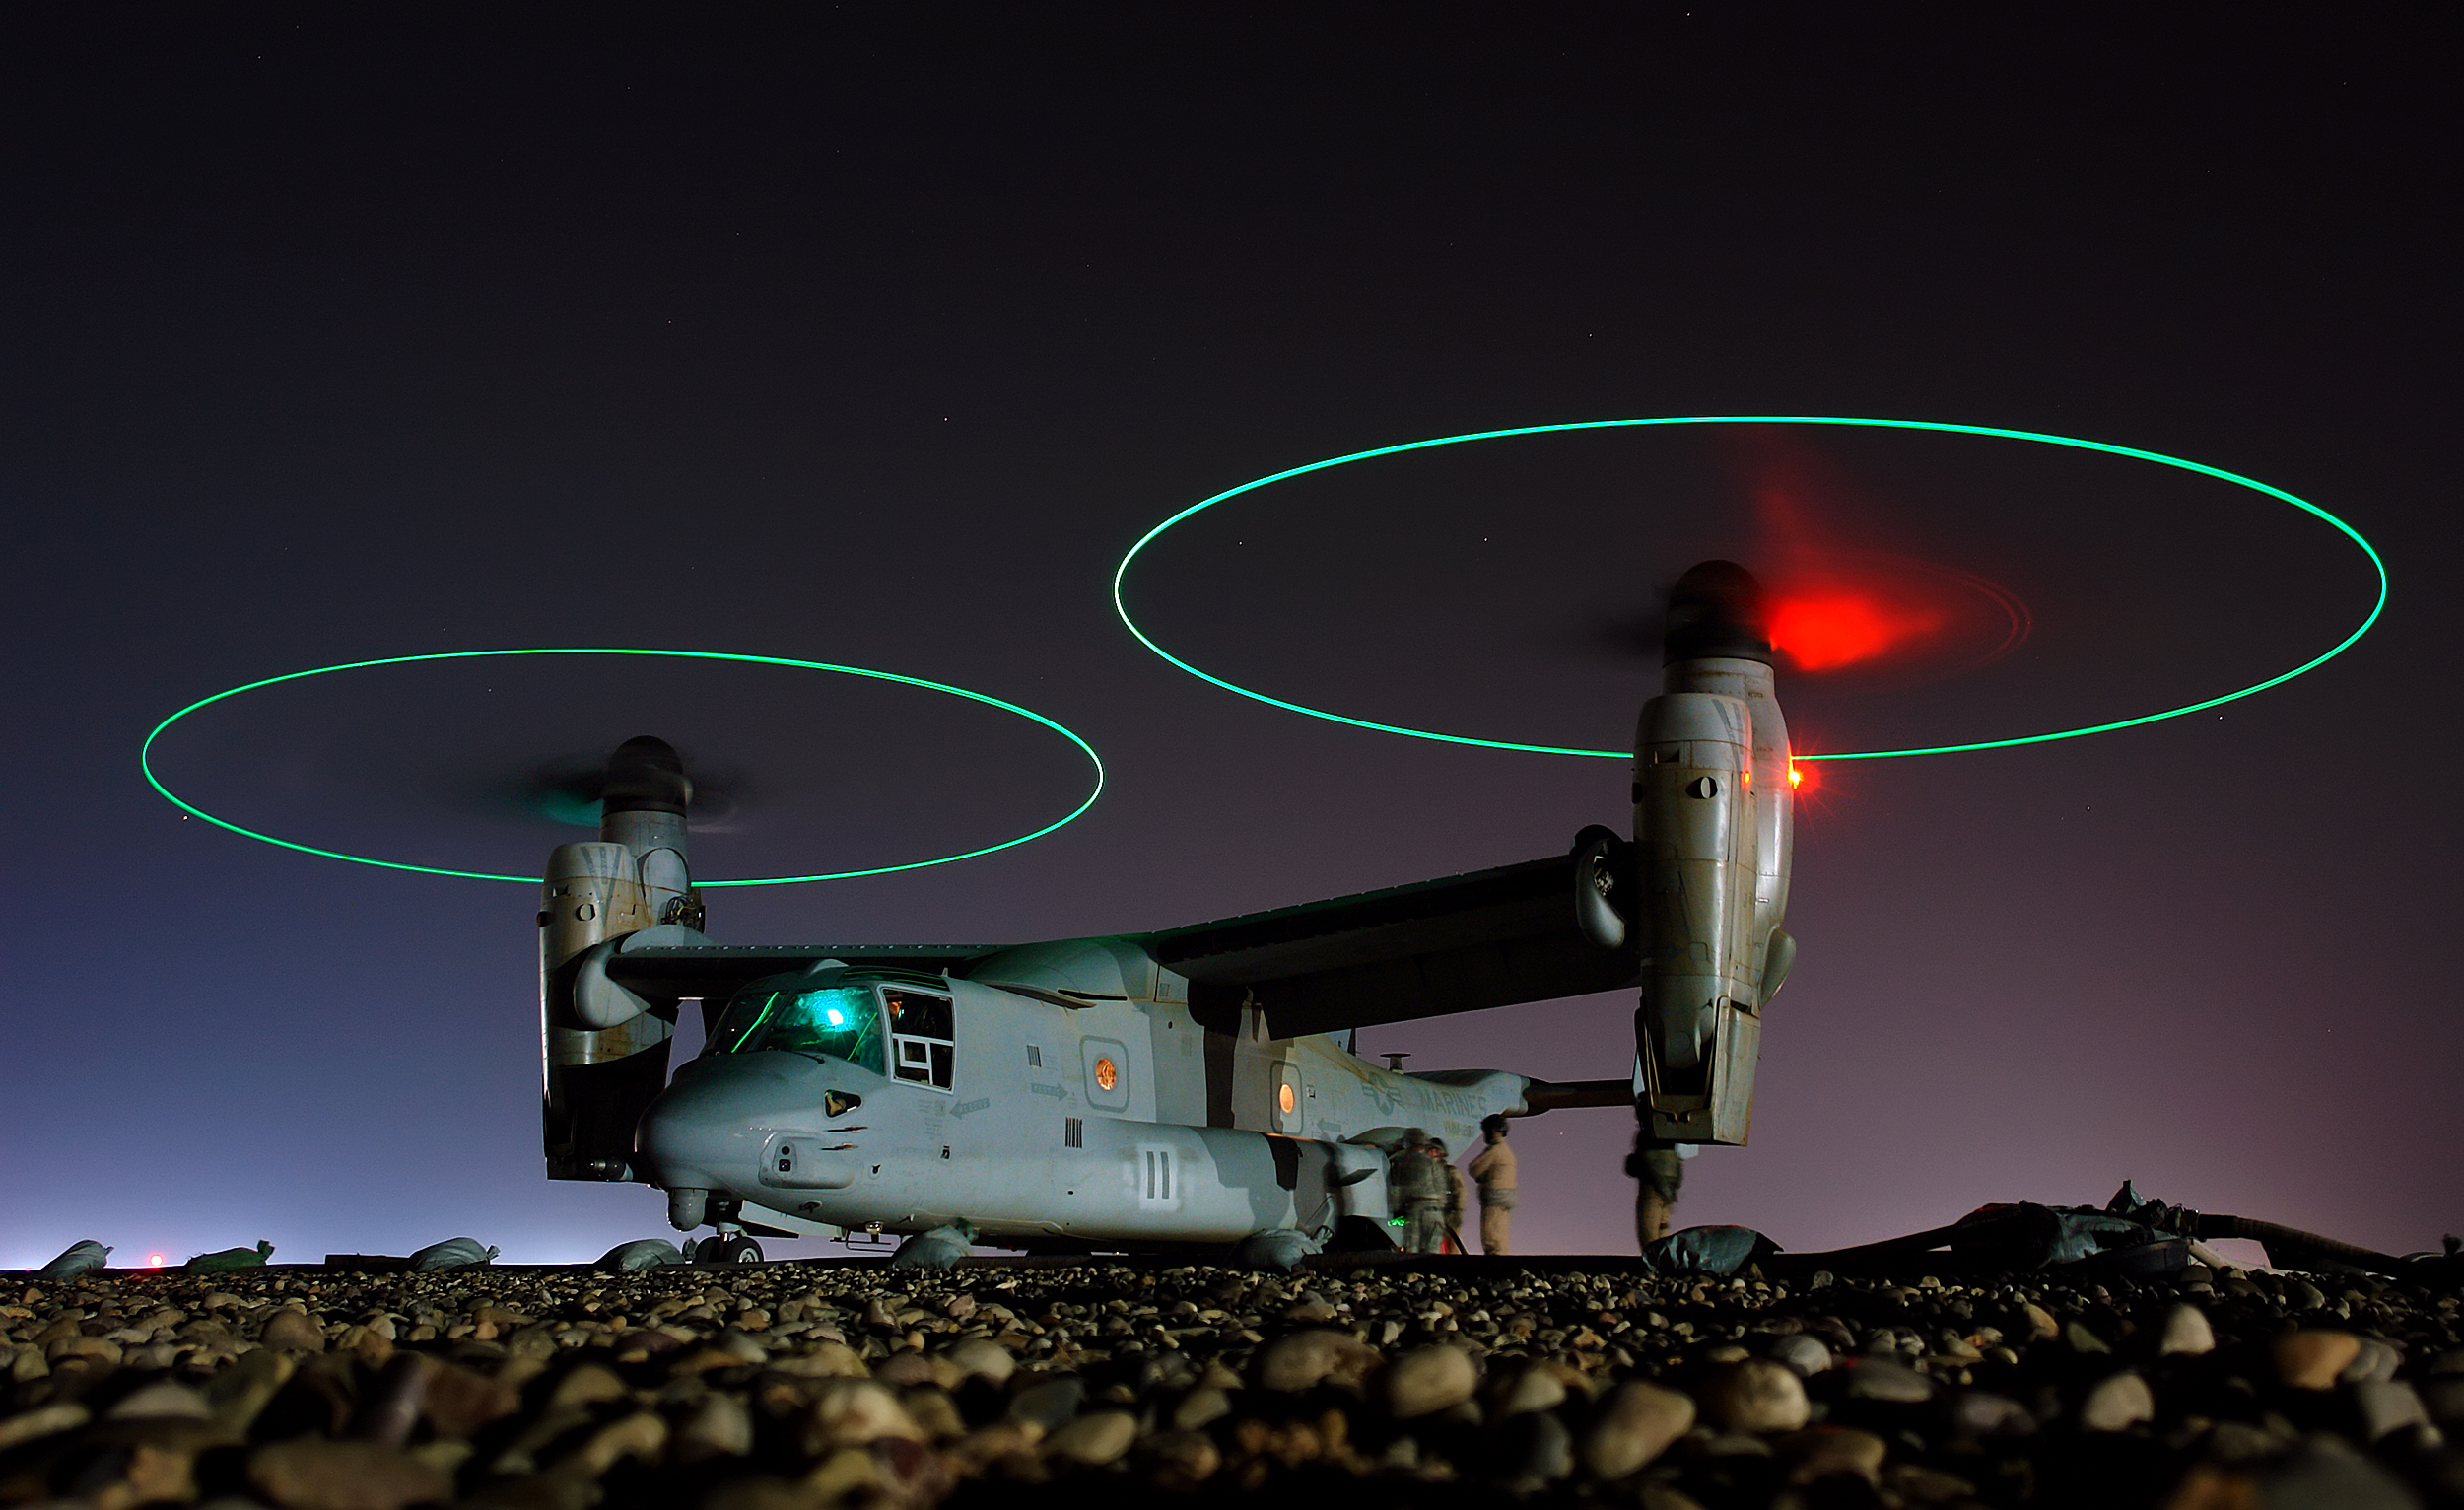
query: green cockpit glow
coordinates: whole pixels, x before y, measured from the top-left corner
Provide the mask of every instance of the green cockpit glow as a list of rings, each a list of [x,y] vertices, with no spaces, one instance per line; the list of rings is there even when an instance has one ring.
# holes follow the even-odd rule
[[[874,986],[846,985],[820,988],[750,988],[729,1003],[705,1052],[714,1055],[781,1051],[838,1060],[879,1075],[885,1073],[884,1038]]]
[[[1505,438],[1581,431],[1658,427],[1751,425],[1821,426],[1945,433],[2022,442],[2100,453],[2164,466],[2224,481],[2292,507],[2324,522],[2365,556],[2376,578],[2376,598],[2361,623],[2330,648],[2293,667],[2246,686],[2153,713],[2095,724],[1924,746],[1852,751],[1793,752],[1796,762],[1877,759],[2002,748],[2057,741],[2143,725],[2215,708],[2273,688],[2310,671],[2350,648],[2376,623],[2387,601],[2386,566],[2370,543],[2340,517],[2282,489],[2230,471],[2136,447],[2035,432],[1936,421],[1781,415],[1730,415],[1616,419],[1537,425],[1455,435],[1376,447],[1289,468],[1223,491],[1184,508],[1142,535],[1120,560],[1112,579],[1116,614],[1143,646],[1170,664],[1229,692],[1298,714],[1362,728],[1441,742],[1495,749],[1623,760],[1632,759],[1632,750],[1558,746],[1477,737],[1371,721],[1300,704],[1218,677],[1164,650],[1132,617],[1126,603],[1126,575],[1140,553],[1174,526],[1206,510],[1288,479],[1388,455]]]
[[[140,772],[159,794],[185,812],[234,833],[301,853],[385,868],[451,877],[538,884],[540,877],[452,869],[337,852],[257,832],[217,816],[173,794],[151,766],[156,743],[176,721],[212,705],[249,691],[310,677],[375,667],[437,661],[562,655],[652,657],[741,663],[824,672],[894,683],[952,696],[1004,711],[1060,733],[1085,755],[1093,769],[1093,786],[1083,800],[1065,815],[1018,836],[986,846],[923,860],[822,873],[725,879],[694,879],[699,888],[778,885],[852,878],[924,868],[987,855],[1027,843],[1072,822],[1090,809],[1102,792],[1106,777],[1101,759],[1081,736],[1048,717],[989,694],[900,673],[787,657],[719,652],[609,648],[546,648],[451,652],[388,657],[296,671],[254,681],[203,698],[169,716],[148,734],[140,749]],[[573,815],[595,819],[595,812]]]

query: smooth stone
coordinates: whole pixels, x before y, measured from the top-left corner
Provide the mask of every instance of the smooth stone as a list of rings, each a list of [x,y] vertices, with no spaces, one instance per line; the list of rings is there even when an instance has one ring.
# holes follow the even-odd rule
[[[1410,1350],[1394,1361],[1379,1378],[1379,1393],[1391,1415],[1399,1419],[1410,1419],[1446,1410],[1471,1399],[1478,1381],[1478,1370],[1469,1353],[1461,1348],[1443,1343]]]
[[[1955,1439],[1977,1439],[1994,1436],[2032,1434],[2036,1428],[2035,1418],[2020,1402],[1999,1394],[1980,1390],[1962,1390],[1947,1398],[1942,1411],[1949,1435]]]
[[[2093,1432],[2120,1431],[2154,1418],[2156,1406],[2152,1390],[2144,1378],[2132,1371],[2124,1371],[2102,1379],[2089,1390],[2081,1407],[2079,1419],[2082,1430]]]
[[[2158,1349],[2160,1355],[2203,1355],[2213,1351],[2216,1345],[2214,1331],[2206,1314],[2195,1306],[2177,1303],[2168,1310],[2163,1322]]]
[[[1582,1442],[1579,1455],[1586,1470],[1601,1479],[1622,1479],[1655,1460],[1693,1426],[1698,1412],[1694,1401],[1683,1393],[1644,1381],[1630,1381],[1612,1391]]]
[[[247,1459],[246,1477],[273,1504],[287,1510],[401,1510],[405,1506],[446,1500],[452,1487],[447,1476],[425,1461],[376,1444],[300,1438],[257,1448]]]
[[[549,1392],[545,1404],[550,1410],[574,1407],[585,1407],[626,1398],[629,1387],[613,1370],[599,1363],[585,1362],[576,1366],[559,1379]]]
[[[1764,1433],[1792,1431],[1807,1425],[1811,1407],[1800,1376],[1784,1365],[1765,1359],[1749,1359],[1723,1366],[1712,1373],[1703,1387],[1703,1412],[1724,1431],[1735,1433]]]
[[[1261,1349],[1253,1365],[1253,1378],[1259,1388],[1286,1392],[1302,1391],[1330,1382],[1356,1387],[1382,1359],[1378,1351],[1346,1334],[1314,1329],[1288,1335]]]
[[[1938,1391],[1937,1385],[1925,1375],[1903,1364],[1877,1358],[1860,1359],[1846,1375],[1845,1393],[1851,1398],[1897,1404],[1918,1404],[1932,1399]]]
[[[1769,1356],[1806,1378],[1827,1371],[1832,1365],[1832,1356],[1829,1348],[1819,1339],[1808,1334],[1800,1333],[1780,1338],[1771,1347]]]
[[[996,1388],[1006,1385],[1018,1365],[1013,1354],[989,1338],[971,1338],[958,1343],[941,1356],[959,1372],[961,1378],[982,1377]]]
[[[1045,1441],[1047,1454],[1087,1467],[1099,1467],[1115,1462],[1126,1454],[1137,1437],[1137,1417],[1124,1410],[1112,1409],[1091,1412],[1068,1421]]]
[[[819,1457],[842,1447],[862,1447],[881,1440],[920,1440],[924,1433],[888,1388],[870,1380],[837,1378],[823,1385],[812,1406],[804,1441],[809,1455]]]
[[[285,1308],[276,1311],[266,1320],[260,1332],[259,1340],[261,1346],[281,1350],[323,1351],[327,1342],[321,1327],[302,1313]]]
[[[1138,1444],[1139,1454],[1160,1486],[1176,1493],[1191,1493],[1214,1474],[1221,1465],[1221,1451],[1209,1437],[1199,1430],[1176,1429],[1152,1434]]]
[[[1821,1426],[1791,1434],[1776,1444],[1780,1454],[1792,1462],[1792,1480],[1804,1484],[1837,1474],[1852,1474],[1872,1483],[1877,1482],[1889,1446],[1881,1436],[1861,1429],[1832,1426]]]
[[[1551,1370],[1541,1367],[1527,1367],[1518,1372],[1497,1397],[1494,1415],[1500,1419],[1528,1412],[1553,1410],[1566,1400],[1567,1392],[1564,1384]]]
[[[1337,1310],[1321,1295],[1313,1291],[1304,1294],[1299,1301],[1284,1311],[1283,1320],[1288,1323],[1304,1326],[1319,1326],[1335,1321]]]
[[[1008,1415],[1012,1420],[1035,1426],[1048,1433],[1056,1430],[1078,1413],[1085,1400],[1086,1388],[1083,1379],[1070,1375],[1045,1381],[1025,1389],[1009,1403]]]
[[[2355,1402],[2362,1421],[2364,1441],[2373,1443],[2393,1432],[2415,1425],[2427,1426],[2431,1422],[2425,1402],[2410,1383],[2392,1380],[2363,1380],[2351,1385]]]
[[[1229,1394],[1220,1388],[1202,1386],[1191,1391],[1175,1407],[1170,1418],[1172,1427],[1178,1431],[1195,1432],[1229,1414],[1233,1408]]]
[[[1502,1434],[1506,1457],[1515,1465],[1507,1476],[1518,1488],[1535,1489],[1569,1476],[1575,1467],[1572,1434],[1559,1416],[1543,1410],[1511,1417]]]
[[[2326,1390],[2334,1386],[2343,1370],[2361,1355],[2361,1339],[2352,1334],[2328,1331],[2303,1331],[2277,1338],[2271,1345],[2271,1355],[2280,1381],[2291,1387],[2309,1390]]]
[[[439,1365],[428,1378],[423,1396],[423,1411],[441,1437],[459,1438],[470,1436],[488,1424],[520,1408],[519,1395],[505,1383],[458,1365]]]
[[[2326,1308],[2327,1300],[2323,1292],[2306,1280],[2296,1281],[2286,1296],[2286,1302],[2291,1309],[2313,1310]]]
[[[592,1433],[582,1444],[559,1462],[556,1471],[561,1475],[575,1475],[595,1479],[627,1458],[646,1463],[655,1462],[670,1437],[670,1428],[663,1417],[646,1410],[620,1417]]]
[[[163,1380],[139,1388],[115,1404],[106,1414],[110,1419],[147,1419],[168,1418],[210,1419],[213,1411],[203,1395],[188,1386],[170,1380]]]
[[[2063,1333],[2064,1340],[2074,1351],[2085,1354],[2107,1354],[2112,1350],[2107,1343],[2082,1323],[2074,1321],[2065,1326]]]
[[[2419,1510],[2422,1501],[2398,1478],[2338,1438],[2323,1432],[2306,1439],[2287,1460],[2257,1470],[2258,1503],[2265,1507],[2332,1507],[2336,1510]]]
[[[2361,1382],[2391,1380],[2402,1363],[2402,1355],[2398,1349],[2376,1338],[2362,1336],[2358,1338],[2360,1350],[2355,1359],[2339,1375],[2340,1382],[2349,1384]]]
[[[89,1407],[76,1402],[57,1402],[0,1419],[0,1452],[85,1425],[92,1418]]]
[[[2031,1340],[2049,1340],[2062,1335],[2062,1329],[2049,1312],[2031,1302],[2022,1304],[2022,1313],[2029,1329]]]

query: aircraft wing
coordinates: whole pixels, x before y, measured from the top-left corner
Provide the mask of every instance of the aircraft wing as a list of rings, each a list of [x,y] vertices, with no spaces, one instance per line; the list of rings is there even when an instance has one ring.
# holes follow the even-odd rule
[[[1001,950],[1001,945],[911,945],[863,944],[775,945],[667,944],[620,948],[605,961],[607,978],[647,997],[670,1000],[693,997],[716,1000],[764,976],[801,970],[826,959],[937,975]]]
[[[1640,980],[1640,953],[1634,942],[1612,951],[1592,943],[1577,927],[1574,906],[1577,859],[1570,855],[1134,936],[1158,962],[1191,980],[1192,1012],[1210,1028],[1233,1030],[1245,999],[1264,1007],[1270,1032],[1280,1038],[1634,987]]]

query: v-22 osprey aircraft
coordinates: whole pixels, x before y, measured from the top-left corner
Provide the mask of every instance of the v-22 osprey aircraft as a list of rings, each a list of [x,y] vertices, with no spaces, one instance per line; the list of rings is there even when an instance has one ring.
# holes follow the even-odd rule
[[[1162,931],[993,946],[739,945],[712,941],[687,857],[688,777],[668,744],[639,737],[615,751],[605,777],[599,841],[559,846],[548,859],[539,918],[545,1154],[551,1179],[645,1182],[664,1190],[675,1229],[715,1228],[697,1259],[758,1261],[755,1238],[874,1232],[942,1236],[945,1259],[973,1240],[1035,1252],[1261,1250],[1283,1264],[1308,1251],[1397,1247],[1401,1222],[1388,1165],[1405,1128],[1423,1128],[1460,1151],[1486,1116],[1632,1104],[1641,1148],[1746,1141],[1762,1012],[1788,976],[1795,944],[1781,927],[1789,889],[1794,777],[1757,583],[1742,566],[1698,564],[1673,588],[1664,646],[1664,690],[1641,707],[1634,745],[1632,841],[1594,825],[1549,858]],[[1559,1084],[1489,1069],[1407,1072],[1369,1064],[1352,1050],[1362,1026],[1618,990],[1639,992],[1630,1075]],[[707,1047],[669,1077],[669,1043],[683,1002],[699,1000]]]

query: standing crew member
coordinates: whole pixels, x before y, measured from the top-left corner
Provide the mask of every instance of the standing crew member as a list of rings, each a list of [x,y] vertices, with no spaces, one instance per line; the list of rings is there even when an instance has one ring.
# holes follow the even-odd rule
[[[1508,1120],[1500,1114],[1484,1118],[1480,1127],[1487,1146],[1470,1164],[1470,1175],[1478,1184],[1482,1252],[1489,1255],[1505,1255],[1511,1252],[1509,1225],[1517,1196],[1517,1157],[1508,1145]]]
[[[1403,1251],[1428,1254],[1443,1252],[1445,1234],[1446,1179],[1424,1130],[1407,1129],[1391,1161],[1398,1202],[1405,1221]]]

